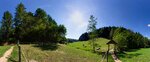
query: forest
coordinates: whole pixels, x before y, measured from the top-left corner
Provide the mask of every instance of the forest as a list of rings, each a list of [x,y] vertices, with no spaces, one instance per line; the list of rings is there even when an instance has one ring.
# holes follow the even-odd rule
[[[1,45],[12,43],[18,43],[16,42],[20,41],[20,43],[38,43],[36,42],[45,43],[65,43],[63,42],[67,39],[65,37],[66,33],[66,29],[64,25],[58,25],[56,21],[42,9],[41,8],[37,8],[35,12],[36,13],[29,12],[31,11],[27,12],[25,6],[21,3],[19,4],[18,4],[15,11],[16,11],[15,14],[16,15],[12,15],[9,11],[4,12],[1,23],[0,36]]]

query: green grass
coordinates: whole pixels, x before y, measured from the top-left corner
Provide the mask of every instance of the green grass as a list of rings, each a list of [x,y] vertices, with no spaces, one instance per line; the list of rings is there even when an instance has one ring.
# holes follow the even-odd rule
[[[11,46],[0,46],[0,57],[4,56],[3,55]]]
[[[17,46],[14,46],[13,52],[12,52],[10,57],[8,61],[9,62],[17,62],[18,60],[18,50]]]
[[[22,53],[23,51],[24,56],[22,56],[22,62],[25,62],[26,61],[24,57],[25,56],[28,61],[34,60],[40,62],[101,62],[102,58],[102,55],[100,54],[94,53],[91,51],[91,47],[88,42],[84,41],[86,42],[78,42],[70,43],[66,45],[62,44],[58,44],[57,46],[59,47],[55,47],[55,45],[47,45],[42,47],[40,46],[34,45],[36,44],[31,44],[21,45]],[[100,38],[96,39],[96,42],[100,45],[101,51],[105,51],[106,53],[107,47],[106,43],[110,40],[108,40],[103,38]],[[18,53],[17,55],[18,50],[16,46],[15,46],[14,50],[9,61],[10,62],[16,61],[18,60],[17,56],[18,58]],[[114,62],[110,55],[109,56],[109,62]],[[84,47],[83,46],[84,43],[87,47],[86,48]],[[106,59],[104,59],[104,62],[106,62]]]
[[[73,47],[79,49],[86,50],[87,51],[91,51],[92,49],[92,47],[89,43],[90,39],[89,41],[83,41],[79,42],[69,43],[68,46]],[[106,52],[108,50],[108,46],[106,44],[109,40],[102,38],[97,38],[95,42],[99,45],[95,48],[100,48],[101,53],[102,52]],[[84,47],[83,45],[84,43]],[[86,46],[86,47],[85,48],[85,46]]]
[[[35,45],[21,45],[23,53],[25,54],[24,56],[29,60],[34,60],[40,62],[99,62],[101,61],[101,57],[103,56],[99,55],[98,55],[94,53],[89,52],[91,51],[86,51],[78,49],[64,45],[60,44],[57,50],[52,50],[54,51],[50,50],[42,50],[41,48],[35,47],[33,46]],[[17,49],[15,48],[13,53],[12,54],[11,59],[14,59],[11,61],[15,61],[18,59],[14,56],[18,56],[16,53]],[[22,56],[22,62],[25,62],[25,60]]]
[[[34,60],[40,62],[100,62],[102,58],[102,56],[91,52],[90,51],[86,51],[79,49],[78,49],[64,45],[59,45],[58,49],[56,50],[51,51],[53,50],[43,50],[37,47],[32,47],[35,45],[21,45],[23,53],[26,55],[23,55],[27,58],[26,59],[30,61],[30,60]],[[18,57],[17,51],[18,52],[16,48],[17,47],[15,47],[10,59],[9,62],[14,62],[18,60],[17,56]],[[22,57],[22,62],[25,62],[25,60],[23,56]],[[112,60],[108,61],[111,62],[112,62]],[[107,59],[103,60],[106,61],[106,60]]]
[[[58,44],[58,47],[57,47],[51,45],[47,46],[49,45],[43,47],[39,47],[34,44],[22,45],[21,46],[22,50],[24,54],[24,55],[28,61],[33,60],[40,62],[101,62],[102,58],[102,57],[101,53],[100,55],[96,53],[92,53],[92,49],[88,41],[81,41],[83,42],[78,42],[70,43],[66,45],[60,44]],[[148,62],[150,61],[149,57],[150,59],[150,48],[142,48],[140,49],[134,49],[124,53],[120,53],[120,55],[118,52],[119,59],[123,62]],[[109,40],[102,38],[98,38],[97,40],[96,38],[96,43],[101,46],[99,46],[96,48],[100,47],[100,51],[102,52],[106,52],[107,51],[107,47],[108,47],[106,44]],[[13,51],[10,59],[9,62],[14,62],[18,60],[18,50],[16,46],[15,47]],[[109,62],[114,62],[111,56],[109,54]],[[25,62],[25,60],[23,56],[22,57],[22,62]],[[56,49],[52,49],[52,47],[55,48],[53,47],[57,48]],[[103,61],[106,62],[106,59]],[[84,47],[83,45],[84,43]]]
[[[128,52],[125,53],[127,54],[118,54],[120,59],[123,61],[121,62],[149,62],[150,60],[150,55],[149,51],[150,53],[150,48],[143,48],[139,49],[135,49],[131,50]]]
[[[88,52],[92,52],[92,47],[89,42],[90,41],[92,41],[90,40],[88,41],[83,41],[77,42],[69,43],[67,46],[81,50],[88,51]],[[99,45],[95,48],[99,48],[101,49],[97,52],[106,52],[108,49],[108,45],[106,43],[110,41],[107,39],[101,38],[97,38],[95,42]],[[109,58],[110,61],[108,62],[113,62],[113,60],[111,56]],[[112,45],[109,47],[112,48],[114,46]],[[92,54],[96,54],[98,53],[94,53]],[[99,56],[103,57],[100,55],[99,55]],[[101,57],[100,60],[102,59]],[[83,45],[84,45],[84,46],[83,47]]]

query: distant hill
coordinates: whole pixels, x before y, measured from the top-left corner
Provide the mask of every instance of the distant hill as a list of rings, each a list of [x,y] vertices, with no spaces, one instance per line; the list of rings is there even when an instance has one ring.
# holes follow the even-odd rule
[[[67,41],[70,42],[77,42],[79,40],[75,39],[67,38]]]
[[[82,41],[71,43],[67,44],[70,46],[78,49],[89,51],[93,51],[92,50],[91,46],[92,47],[89,43],[88,41],[90,41],[90,40],[86,41]],[[107,44],[106,43],[110,40],[103,38],[96,38],[95,42],[97,43],[97,47],[95,48],[100,48],[101,53],[102,52],[106,52],[108,49]]]
[[[129,29],[122,27],[108,26],[110,27],[104,27],[97,29],[97,37],[101,38],[105,38],[110,39],[111,36],[110,35],[111,30],[113,32],[112,39],[118,43],[117,46],[120,51],[131,49],[135,49],[139,48],[150,47],[150,40],[146,37],[145,37],[141,34],[137,32],[135,32]],[[89,40],[89,34],[91,33],[84,33],[79,37],[79,41],[85,41]]]

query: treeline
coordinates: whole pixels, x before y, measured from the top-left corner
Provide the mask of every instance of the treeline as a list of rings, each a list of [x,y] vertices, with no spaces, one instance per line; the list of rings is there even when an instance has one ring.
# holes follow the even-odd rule
[[[117,42],[118,44],[117,43],[118,50],[122,51],[130,49],[135,49],[139,48],[150,47],[150,40],[146,37],[145,37],[139,33],[137,32],[133,32],[132,30],[124,28],[125,27],[116,27],[112,26],[114,27],[105,27],[97,29],[97,35],[98,33],[97,37],[100,37],[110,39],[111,37],[109,36],[112,36],[113,40]],[[80,36],[79,40],[82,41],[89,40],[89,33],[84,33]],[[113,33],[113,35],[109,35],[111,34],[112,31]]]
[[[16,43],[16,41],[25,42],[23,43],[30,42],[44,42],[42,43],[46,42],[55,43],[61,42],[59,43],[64,43],[65,39],[66,40],[65,36],[66,32],[66,27],[65,29],[64,25],[58,25],[55,20],[42,9],[41,8],[37,8],[35,12],[36,13],[28,12],[27,13],[25,6],[21,3],[17,5],[15,15],[14,13],[14,18],[13,15],[8,11],[4,12],[2,19],[0,33],[1,37],[0,38],[0,42],[1,44],[8,43]]]

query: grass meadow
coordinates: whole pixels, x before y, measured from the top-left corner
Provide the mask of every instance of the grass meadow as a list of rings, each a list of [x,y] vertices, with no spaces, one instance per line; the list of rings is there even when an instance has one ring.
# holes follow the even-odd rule
[[[11,46],[0,46],[0,57],[4,56],[3,55]]]
[[[102,54],[92,53],[91,49],[92,50],[91,46],[90,46],[89,42],[85,41],[81,41],[83,42],[76,42],[70,43],[66,45],[62,44],[58,44],[57,46],[59,46],[55,49],[48,48],[49,47],[53,47],[50,45],[44,46],[47,47],[47,49],[43,49],[39,47],[38,48],[36,44],[27,44],[21,45],[22,53],[23,53],[22,58],[22,62],[30,61],[47,62],[101,62],[102,58]],[[119,59],[123,62],[148,62],[150,61],[149,57],[150,55],[149,51],[150,53],[150,48],[142,48],[140,49],[133,49],[128,51],[124,53],[118,53],[118,55]],[[107,50],[107,46],[106,44],[109,40],[102,38],[98,38],[97,40],[96,38],[96,42],[100,45],[99,48],[100,46],[100,51],[102,52]],[[18,50],[17,46],[15,46],[11,56],[9,59],[9,62],[17,62],[18,60]],[[1,55],[5,52],[9,47],[10,49],[10,46],[2,46],[0,47]],[[109,62],[114,62],[111,56],[109,54]],[[103,62],[106,62],[106,60],[105,58]],[[84,47],[83,45],[84,43]]]
[[[21,45],[22,55],[22,62],[30,61],[45,62],[101,62],[102,58],[102,54],[92,53],[92,49],[88,41],[82,41],[80,42],[76,42],[70,43],[66,45],[62,44],[58,44],[57,46],[59,47],[55,47],[55,49],[54,49],[50,48],[52,47],[54,48],[54,46],[50,45],[48,45],[44,47],[39,47],[35,44],[27,44]],[[149,51],[150,53],[150,48],[142,48],[140,49],[133,49],[128,51],[124,53],[118,53],[118,55],[119,59],[123,62],[148,62],[150,61],[149,57],[150,55]],[[102,38],[98,38],[97,40],[96,38],[96,43],[100,45],[96,48],[100,47],[100,52],[101,52],[107,51],[107,46],[106,44],[109,40]],[[9,62],[17,62],[18,60],[18,50],[17,46],[15,46],[10,58],[9,57]],[[0,55],[2,56],[6,50],[7,50],[11,47],[9,46],[0,46],[0,53],[1,51]],[[114,62],[111,56],[109,54],[109,62]],[[105,58],[103,62],[106,62],[106,60]],[[47,49],[42,49],[45,48]],[[84,47],[83,45],[84,43]]]
[[[100,56],[102,55],[95,54],[89,51],[85,51],[80,49],[78,49],[64,45],[59,45],[58,49],[54,50],[42,50],[41,48],[35,47],[34,47],[33,43],[32,45],[21,45],[23,53],[22,58],[22,62],[25,62],[27,58],[27,61],[31,61],[46,62],[100,62],[102,57]],[[19,55],[15,53],[17,53],[17,49],[15,48],[13,52],[9,61],[9,62],[13,61],[17,61],[18,60],[17,56]],[[24,57],[25,55],[25,59]]]
[[[119,57],[122,62],[150,62],[150,48],[142,48],[140,49],[134,49],[124,53],[125,54],[121,53],[123,54],[118,54]]]
[[[84,41],[86,42],[82,41],[84,42],[78,42],[70,43],[66,45],[62,44],[58,44],[56,48],[57,49],[52,49],[48,47],[52,47],[52,45],[48,45],[42,48],[41,47],[37,47],[37,45],[35,44],[27,44],[21,45],[22,53],[22,62],[31,61],[46,62],[101,62],[102,58],[102,55],[100,54],[94,53],[92,52],[90,47],[91,47],[88,42]],[[18,61],[18,50],[17,46],[15,46],[11,56],[9,60],[9,62],[14,62]],[[102,50],[107,50],[107,45],[105,45],[108,40],[107,39],[99,38],[98,40],[97,38],[97,44],[98,42],[101,46],[100,45],[101,49]],[[111,57],[110,55],[109,58],[109,62],[114,62]],[[82,46],[84,45],[81,44],[85,44],[87,46],[86,48]],[[106,62],[106,59],[102,60],[105,62]],[[43,48],[47,48],[48,49],[43,49]]]
[[[89,41],[92,41],[90,40],[88,41],[81,41],[79,42],[69,43],[68,46],[75,48],[84,50],[89,51],[93,50],[92,49],[92,46],[88,43],[91,43]],[[97,47],[95,48],[100,48],[101,53],[102,52],[106,52],[108,50],[108,46],[106,44],[109,40],[102,38],[97,38],[95,42],[97,43]],[[84,46],[83,47],[83,45],[84,45]]]

